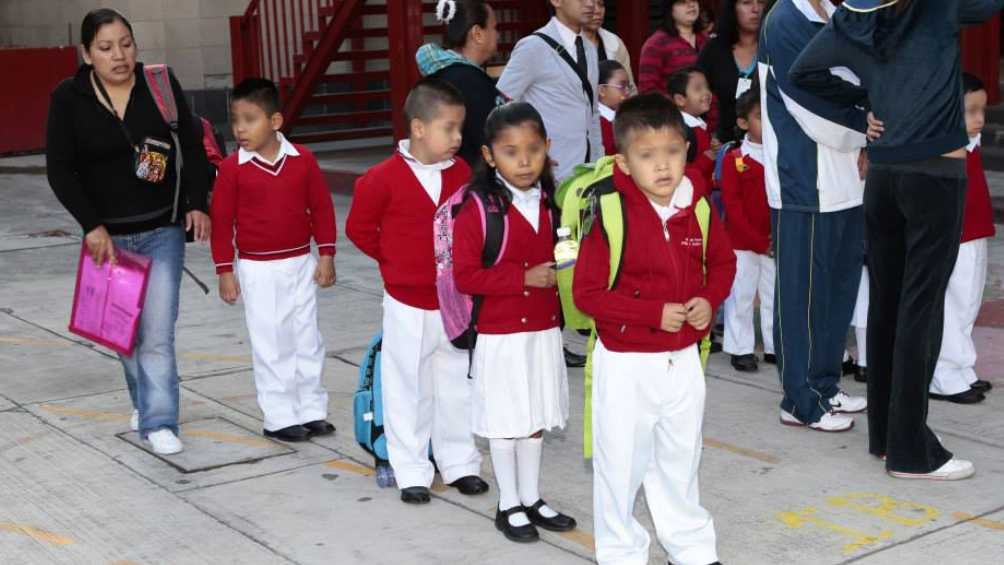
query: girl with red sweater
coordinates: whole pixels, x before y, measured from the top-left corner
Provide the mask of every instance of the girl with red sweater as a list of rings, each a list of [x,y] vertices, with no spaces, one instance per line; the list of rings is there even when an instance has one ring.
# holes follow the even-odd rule
[[[538,487],[543,431],[564,427],[568,414],[568,389],[560,326],[560,303],[555,287],[554,255],[555,229],[554,181],[548,165],[549,143],[541,115],[528,103],[511,103],[492,111],[485,125],[484,165],[479,168],[469,188],[503,203],[509,223],[508,240],[497,263],[486,268],[482,261],[485,238],[477,207],[467,201],[454,224],[454,277],[460,292],[484,297],[476,324],[478,335],[471,367],[473,383],[473,432],[488,439],[500,497],[496,515],[496,527],[511,541],[526,542],[538,540],[538,527],[556,532],[574,529],[577,521],[553,510],[541,499]]]

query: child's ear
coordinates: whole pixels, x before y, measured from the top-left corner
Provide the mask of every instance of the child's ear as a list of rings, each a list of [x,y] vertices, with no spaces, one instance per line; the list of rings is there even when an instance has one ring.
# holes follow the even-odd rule
[[[738,127],[744,131],[748,131],[749,127],[749,122],[746,118],[740,117],[738,117],[736,122]]]
[[[491,168],[495,168],[495,165],[490,148],[486,145],[482,145],[481,150],[483,159]]]
[[[625,175],[630,176],[631,174],[627,164],[626,156],[621,153],[617,153],[614,157],[615,162],[617,166]]]
[[[673,94],[672,99],[673,103],[680,109],[684,108],[686,105],[687,99],[685,95]]]
[[[284,123],[283,115],[279,112],[274,112],[271,117],[270,120],[273,131],[277,131],[281,130]]]
[[[413,118],[409,124],[409,128],[411,136],[416,138],[420,138],[424,137],[424,124],[421,120],[417,118]]]

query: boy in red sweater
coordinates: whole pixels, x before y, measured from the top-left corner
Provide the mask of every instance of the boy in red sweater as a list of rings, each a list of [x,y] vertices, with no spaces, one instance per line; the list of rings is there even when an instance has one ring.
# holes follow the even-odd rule
[[[702,117],[711,109],[712,95],[706,76],[703,71],[696,67],[689,67],[675,73],[668,78],[667,87],[670,97],[682,115],[685,123],[694,133],[696,140],[696,159],[688,167],[693,174],[688,176],[698,176],[703,179],[705,187],[709,194],[713,187],[713,176],[717,146],[713,145],[712,138],[707,124]]]
[[[429,442],[444,482],[471,496],[488,491],[488,485],[479,477],[481,458],[473,440],[468,353],[455,348],[447,337],[440,314],[436,286],[433,217],[437,208],[470,179],[470,167],[457,156],[466,109],[461,94],[452,86],[428,77],[419,82],[407,97],[405,109],[411,136],[399,143],[398,151],[357,180],[346,228],[347,235],[360,250],[378,262],[385,286],[381,367],[384,419],[388,455],[403,501],[412,504],[428,503],[435,470],[429,458]]]
[[[988,239],[994,237],[993,211],[980,148],[980,136],[985,123],[987,93],[981,80],[973,75],[964,72],[963,80],[966,128],[970,138],[967,156],[967,171],[968,181],[961,242],[958,257],[950,279],[946,296],[944,330],[940,353],[929,390],[932,399],[968,404],[981,402],[992,387],[990,382],[978,378],[974,369],[977,356],[972,337],[972,331],[979,313],[988,270]]]
[[[608,287],[610,251],[598,219],[583,239],[572,288],[576,306],[595,319],[598,336],[593,356],[593,420],[594,516],[597,562],[602,563],[648,563],[649,535],[632,515],[637,488],[643,484],[659,538],[674,563],[709,564],[718,561],[713,520],[699,502],[697,478],[701,452],[705,381],[697,343],[708,333],[714,310],[728,295],[735,273],[735,256],[725,230],[715,214],[711,213],[705,261],[702,250],[705,241],[694,209],[699,197],[684,172],[688,147],[683,119],[669,100],[655,92],[626,100],[614,122],[618,149],[613,181],[624,206],[625,238],[619,275],[612,288]]]
[[[327,420],[328,395],[321,381],[325,350],[317,324],[316,286],[329,287],[335,283],[334,261],[336,229],[334,210],[330,194],[314,156],[303,146],[292,144],[279,132],[282,122],[276,85],[265,79],[246,79],[232,93],[231,118],[234,135],[241,148],[221,163],[211,204],[213,257],[218,275],[221,299],[232,305],[242,293],[248,330],[252,346],[254,374],[258,401],[264,416],[264,435],[287,441],[305,441],[313,435],[326,435],[336,431]],[[321,257],[316,260],[310,250],[312,237]],[[236,263],[240,284],[234,273],[235,239],[238,259]]]
[[[770,248],[771,226],[765,184],[759,90],[750,89],[736,100],[737,127],[746,134],[740,145],[726,154],[722,167],[721,187],[724,206],[726,210],[725,227],[736,252],[737,262],[736,275],[731,294],[724,304],[725,329],[723,350],[731,356],[731,364],[738,371],[756,371],[758,367],[755,355],[754,299],[759,295],[760,305],[760,322],[765,362],[775,363],[773,340],[773,309],[775,266]]]

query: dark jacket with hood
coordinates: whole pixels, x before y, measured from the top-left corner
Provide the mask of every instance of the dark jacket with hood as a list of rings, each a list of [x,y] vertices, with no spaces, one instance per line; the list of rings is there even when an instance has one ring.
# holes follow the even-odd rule
[[[878,119],[885,122],[885,133],[868,148],[871,161],[882,163],[912,162],[939,156],[966,146],[969,142],[965,126],[960,64],[960,25],[982,23],[1004,7],[1004,0],[915,0],[902,7],[903,0],[845,0],[826,26],[805,49],[790,70],[790,80],[807,91],[842,105],[869,107]],[[862,80],[860,86],[845,81],[830,70],[846,66]]]

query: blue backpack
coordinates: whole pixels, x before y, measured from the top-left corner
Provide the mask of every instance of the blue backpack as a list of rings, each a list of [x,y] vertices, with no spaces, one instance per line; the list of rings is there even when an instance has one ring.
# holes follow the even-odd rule
[[[384,432],[384,417],[382,403],[381,362],[382,332],[378,332],[370,342],[359,368],[359,379],[357,391],[354,393],[353,404],[355,435],[356,440],[363,449],[371,454],[377,459],[377,463],[386,463],[388,459],[386,439]]]

